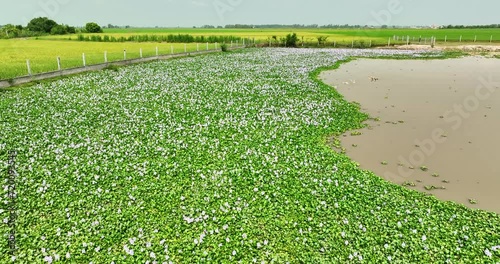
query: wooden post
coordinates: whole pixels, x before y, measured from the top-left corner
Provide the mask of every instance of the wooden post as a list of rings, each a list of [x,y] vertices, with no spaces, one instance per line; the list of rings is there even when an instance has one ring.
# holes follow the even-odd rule
[[[143,58],[143,55],[142,48],[140,48],[140,58]]]
[[[108,63],[107,52],[106,50],[104,53],[104,62],[107,63]]]
[[[410,39],[409,35],[408,37],[407,35],[407,45],[409,45]]]
[[[85,53],[83,53],[82,56],[83,62],[83,66],[86,67],[86,60]]]
[[[124,60],[128,59],[127,58],[127,54],[125,48],[124,50]]]
[[[28,59],[26,62],[27,66],[28,74],[30,77],[32,74],[32,73],[30,65],[30,61]]]
[[[58,71],[62,70],[61,69],[61,62],[60,57],[57,57],[57,59]]]

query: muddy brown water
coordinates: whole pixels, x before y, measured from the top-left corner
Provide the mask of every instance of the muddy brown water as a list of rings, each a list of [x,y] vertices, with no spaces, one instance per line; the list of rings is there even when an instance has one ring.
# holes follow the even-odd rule
[[[367,128],[355,131],[346,132],[340,139],[347,154],[364,169],[370,170],[387,180],[434,196],[442,200],[453,201],[470,207],[500,213],[500,59],[490,59],[479,57],[466,57],[466,58],[442,60],[396,60],[358,59],[343,65],[339,69],[322,73],[320,77],[324,82],[336,88],[347,100],[359,103],[362,110],[370,115],[373,119],[366,122]]]

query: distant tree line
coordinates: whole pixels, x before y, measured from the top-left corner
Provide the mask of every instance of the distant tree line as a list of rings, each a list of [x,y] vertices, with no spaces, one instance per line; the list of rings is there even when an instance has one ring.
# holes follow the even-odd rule
[[[374,27],[367,25],[360,25],[338,24],[332,24],[324,25],[312,24],[308,25],[298,24],[264,24],[260,25],[244,24],[229,24],[224,26],[226,27],[224,28],[241,29],[264,28],[329,28],[334,29],[338,28],[347,29],[352,29]],[[473,29],[484,28],[500,28],[500,24],[493,24],[489,25],[470,25],[466,26],[462,25],[451,25],[440,27],[445,28],[451,29],[456,28],[456,29],[467,28]],[[391,26],[391,28],[404,28],[406,27],[400,26]],[[389,25],[383,25],[379,28],[389,28]],[[212,25],[211,28],[215,28]]]
[[[55,21],[46,17],[40,17],[32,19],[26,26],[8,24],[0,27],[0,38],[12,38],[33,37],[47,35],[57,35],[74,34],[78,32],[97,33],[102,32],[102,28],[96,23],[92,22],[86,24],[85,27],[77,29],[75,27],[63,24],[59,24]]]
[[[489,25],[450,25],[442,27],[442,28],[449,29],[479,29],[496,28],[500,28],[500,24],[491,24]]]

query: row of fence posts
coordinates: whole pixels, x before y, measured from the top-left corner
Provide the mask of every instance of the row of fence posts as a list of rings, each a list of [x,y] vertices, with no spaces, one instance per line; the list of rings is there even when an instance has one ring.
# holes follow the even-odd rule
[[[32,72],[30,60],[28,60],[30,59],[26,60],[26,64],[29,76],[32,76]],[[57,63],[58,71],[62,71],[61,57],[56,57]],[[82,57],[83,67],[87,67],[87,61],[85,53],[82,53]],[[231,41],[230,46],[232,48],[236,46],[237,48],[239,45],[239,41],[235,42]],[[104,63],[108,63],[108,55],[106,50],[104,53]],[[123,50],[123,59],[127,61],[127,50]],[[199,42],[196,46],[196,51],[199,52],[201,51],[201,47]],[[155,50],[156,58],[160,56],[158,47],[157,46]],[[175,46],[171,45],[170,50],[170,54],[173,55],[174,53],[174,47]],[[139,53],[140,58],[143,58],[143,50],[144,49],[140,48]],[[184,44],[184,53],[188,52],[187,44]],[[219,46],[219,44],[218,43],[214,43],[214,49],[217,50]],[[207,52],[210,48],[209,42],[207,42],[206,45],[206,50]],[[245,39],[243,39],[242,45],[245,46]]]
[[[402,37],[394,35],[391,39],[395,41],[406,41],[408,45],[410,41],[410,36],[402,36]],[[419,36],[418,41],[418,43],[421,43],[423,39],[424,41],[424,43],[427,44],[427,40],[430,40],[430,43],[435,43],[437,40],[437,38],[433,36],[429,39],[427,37],[423,38],[421,37],[423,36]],[[446,43],[450,40],[446,34],[443,41]],[[459,42],[463,42],[464,39],[462,34],[459,38],[458,40]],[[494,37],[495,36],[491,35],[489,41],[489,43],[492,43],[494,39]],[[478,38],[477,37],[475,34],[473,42],[477,42]],[[417,41],[415,37],[412,37],[412,42],[416,42]],[[389,38],[389,42],[390,44],[390,40],[391,38]]]

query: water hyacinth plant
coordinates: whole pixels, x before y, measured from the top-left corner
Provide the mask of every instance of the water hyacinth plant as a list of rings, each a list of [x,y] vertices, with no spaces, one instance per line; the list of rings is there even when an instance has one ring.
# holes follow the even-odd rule
[[[17,198],[16,249],[14,257],[6,244],[9,232],[6,187],[7,181],[2,178],[0,225],[0,262],[41,263],[197,263],[201,262],[380,263],[388,262],[403,263],[479,263],[500,261],[500,219],[498,215],[443,202],[389,183],[360,168],[346,156],[330,149],[320,140],[326,136],[359,128],[367,116],[359,111],[359,107],[344,100],[336,91],[313,78],[321,67],[329,67],[351,56],[422,56],[412,51],[354,50],[253,49],[244,51],[158,62],[81,75],[0,94],[0,105],[2,138],[0,145],[2,177],[7,166],[5,153],[12,149],[17,150]]]

